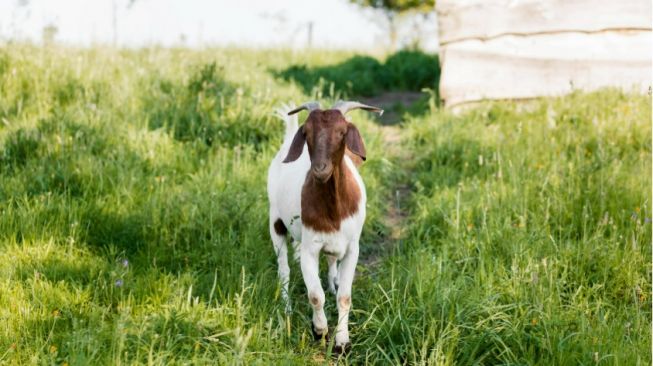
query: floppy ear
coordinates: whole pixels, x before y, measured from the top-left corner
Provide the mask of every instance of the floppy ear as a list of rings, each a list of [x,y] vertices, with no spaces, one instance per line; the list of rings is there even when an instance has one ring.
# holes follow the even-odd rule
[[[357,155],[363,159],[361,160],[366,160],[366,152],[364,144],[360,134],[357,128],[352,123],[348,123],[348,128],[347,132],[345,136],[345,144],[349,150]]]
[[[305,143],[304,127],[303,126],[298,129],[295,135],[292,142],[288,153],[286,157],[283,161],[283,163],[287,163],[292,162],[298,159],[303,151],[303,147]]]

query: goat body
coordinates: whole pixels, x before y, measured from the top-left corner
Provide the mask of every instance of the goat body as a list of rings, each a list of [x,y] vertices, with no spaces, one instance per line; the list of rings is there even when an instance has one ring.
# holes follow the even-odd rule
[[[326,336],[328,331],[326,317],[323,309],[325,298],[319,276],[319,252],[326,253],[329,265],[328,275],[329,289],[336,294],[339,318],[336,328],[335,353],[345,352],[349,349],[348,316],[351,306],[351,289],[359,252],[359,240],[365,218],[366,192],[361,176],[349,155],[352,153],[365,160],[364,145],[356,127],[344,119],[345,110],[319,110],[314,103],[302,106],[312,111],[303,127],[298,127],[296,112],[303,108],[288,112],[288,108],[277,111],[287,126],[282,146],[270,165],[268,173],[268,192],[270,204],[270,233],[277,256],[283,298],[286,304],[286,310],[290,311],[288,288],[289,274],[287,241],[288,235],[293,241],[295,258],[299,260],[310,303],[313,308],[313,332],[316,337]],[[355,103],[353,108],[378,109]]]

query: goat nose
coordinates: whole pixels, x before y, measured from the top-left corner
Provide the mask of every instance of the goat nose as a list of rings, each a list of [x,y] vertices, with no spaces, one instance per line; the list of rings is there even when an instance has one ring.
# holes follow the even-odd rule
[[[326,167],[326,163],[322,162],[321,163],[317,163],[315,167],[315,170],[319,172],[324,171]]]

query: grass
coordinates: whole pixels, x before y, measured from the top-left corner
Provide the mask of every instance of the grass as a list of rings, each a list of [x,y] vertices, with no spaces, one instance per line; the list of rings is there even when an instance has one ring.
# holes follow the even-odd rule
[[[133,50],[46,48],[10,44],[0,49],[0,332],[0,364],[323,364],[330,359],[323,346],[311,342],[310,311],[297,264],[290,269],[294,314],[285,316],[276,277],[276,263],[267,231],[266,168],[281,140],[283,125],[270,114],[280,102],[320,99],[326,103],[348,92],[337,88],[312,88],[277,79],[273,71],[296,65],[320,66],[342,63],[354,55],[344,52],[317,52],[155,49]],[[380,265],[359,265],[351,324],[353,351],[344,364],[650,364],[651,352],[651,98],[610,90],[516,104],[508,102],[485,103],[457,116],[440,110],[404,116],[398,147],[387,149],[386,131],[360,111],[353,115],[365,138],[369,158],[361,170],[368,189],[368,218],[362,240],[363,257],[380,256]],[[386,218],[395,202],[395,189],[409,187],[408,198],[399,203],[406,214],[399,240],[393,240]],[[327,313],[332,326],[336,316],[333,299],[328,297]]]

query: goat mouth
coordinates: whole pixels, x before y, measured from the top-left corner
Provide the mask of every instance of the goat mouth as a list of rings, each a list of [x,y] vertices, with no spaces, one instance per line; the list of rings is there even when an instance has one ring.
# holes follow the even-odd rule
[[[313,175],[318,181],[322,183],[326,183],[330,178],[332,174],[332,170],[328,169],[326,169],[322,171],[317,172],[319,171],[312,170]]]

